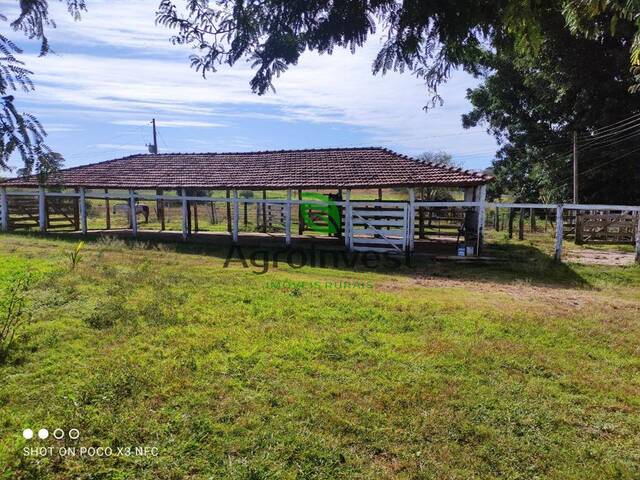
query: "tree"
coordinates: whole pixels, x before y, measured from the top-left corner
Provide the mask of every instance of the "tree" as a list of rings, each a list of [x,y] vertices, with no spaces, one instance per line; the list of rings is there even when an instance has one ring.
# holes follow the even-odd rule
[[[457,168],[461,168],[460,164],[454,161],[451,155],[443,151],[437,152],[425,152],[417,156],[417,159],[424,162],[447,167]],[[454,199],[451,193],[450,189],[438,187],[425,187],[421,189],[421,199],[428,201],[450,201]]]
[[[546,198],[562,201],[571,198],[571,147],[573,130],[580,132],[580,166],[581,202],[638,204],[640,197],[638,163],[633,153],[640,147],[640,138],[622,130],[622,134],[598,140],[597,128],[624,119],[640,111],[640,97],[628,91],[636,83],[631,71],[631,41],[636,31],[635,25],[625,20],[619,20],[615,33],[603,31],[597,39],[574,35],[566,26],[564,17],[557,8],[550,7],[539,27],[544,39],[539,49],[523,56],[512,42],[505,39],[495,53],[487,56],[486,65],[489,72],[481,86],[468,92],[468,97],[475,108],[462,118],[464,126],[469,127],[484,123],[501,145],[494,163],[494,173],[497,179],[495,194],[510,192],[518,201],[535,201]],[[608,18],[600,18],[601,23],[608,23]]]
[[[253,91],[262,94],[273,87],[273,80],[297,62],[305,49],[330,54],[336,48],[349,48],[354,53],[380,25],[385,29],[387,39],[373,65],[374,73],[392,70],[408,70],[424,80],[429,90],[437,96],[437,87],[446,80],[453,68],[461,68],[472,73],[480,73],[484,56],[507,39],[520,54],[538,50],[544,41],[544,33],[541,27],[550,8],[562,13],[566,29],[572,28],[575,34],[597,36],[612,25],[595,22],[610,11],[610,19],[625,19],[635,19],[635,42],[631,50],[634,59],[640,57],[640,22],[637,18],[640,8],[630,2],[586,0],[560,0],[548,2],[523,2],[512,0],[466,0],[451,2],[376,0],[356,2],[345,0],[320,0],[313,2],[274,0],[249,0],[242,2],[231,0],[186,0],[182,9],[172,0],[162,0],[157,13],[157,23],[177,30],[173,43],[191,45],[198,52],[191,57],[192,66],[205,75],[223,64],[232,66],[241,59],[250,61],[257,71],[250,83]]]
[[[63,160],[62,156],[52,151],[45,142],[46,131],[34,115],[19,112],[15,103],[15,94],[19,92],[26,93],[35,89],[30,77],[32,73],[20,58],[23,51],[17,44],[1,33],[0,35],[0,170],[6,170],[11,156],[15,153],[19,154],[23,163],[20,173],[26,175],[34,171],[40,175],[45,176],[50,172],[59,168]],[[55,24],[49,16],[47,0],[19,0],[20,15],[9,24],[15,32],[22,32],[27,38],[40,40],[40,55],[44,56],[50,53],[50,47],[46,34],[46,28],[55,28]],[[85,8],[84,0],[66,0],[69,12],[76,19]],[[0,22],[8,22],[7,17],[0,14]]]

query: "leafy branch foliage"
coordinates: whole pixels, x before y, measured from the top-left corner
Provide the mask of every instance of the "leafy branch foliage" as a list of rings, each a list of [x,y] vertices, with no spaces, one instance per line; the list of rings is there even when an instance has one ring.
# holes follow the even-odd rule
[[[8,163],[13,153],[19,153],[23,164],[19,174],[26,175],[35,172],[43,177],[59,168],[63,160],[61,155],[52,151],[45,142],[46,132],[42,125],[34,115],[20,112],[16,109],[14,92],[27,93],[35,89],[30,77],[33,72],[27,69],[24,62],[19,57],[24,51],[5,35],[0,34],[0,170],[9,168]],[[51,51],[46,32],[46,28],[55,28],[55,22],[49,17],[49,6],[47,0],[19,0],[20,15],[9,24],[15,32],[22,32],[28,39],[40,41],[40,56],[47,55]],[[86,9],[84,0],[66,0],[69,13],[78,20],[81,11]],[[7,17],[0,14],[0,22],[8,22]]]
[[[29,319],[29,315],[26,310],[27,294],[32,282],[31,273],[27,273],[16,276],[7,289],[5,294],[0,300],[0,365],[6,360],[13,345],[16,334],[20,329]]]
[[[250,82],[253,91],[261,95],[273,87],[274,80],[291,66],[296,64],[304,51],[309,50],[331,54],[336,47],[348,48],[353,52],[381,27],[387,37],[373,64],[373,73],[384,73],[390,70],[409,71],[424,81],[432,100],[438,100],[437,87],[449,77],[452,69],[461,68],[476,75],[485,71],[484,59],[505,41],[512,45],[517,52],[525,56],[540,49],[544,42],[543,24],[550,8],[562,12],[567,28],[580,35],[599,36],[607,29],[600,20],[603,14],[636,22],[636,34],[631,53],[633,59],[640,58],[638,7],[632,1],[570,0],[547,2],[516,0],[442,2],[379,0],[362,1],[334,0],[320,0],[312,2],[280,0],[186,0],[179,6],[175,0],[161,0],[155,21],[159,24],[177,30],[172,42],[192,46],[197,52],[191,56],[192,66],[205,75],[224,64],[232,66],[242,59],[249,61],[257,71]]]
[[[501,146],[493,165],[497,181],[491,194],[509,193],[521,201],[555,200],[562,201],[572,198],[572,138],[574,130],[579,132],[579,181],[582,193],[579,198],[581,202],[636,204],[640,201],[640,165],[632,154],[640,148],[640,137],[625,135],[598,143],[592,135],[598,128],[627,118],[640,111],[640,96],[628,92],[635,80],[631,70],[632,40],[637,32],[633,23],[622,19],[618,21],[615,31],[602,30],[598,38],[574,34],[567,27],[563,12],[556,7],[549,7],[539,26],[544,40],[537,49],[523,56],[514,42],[503,41],[495,53],[487,56],[488,72],[482,85],[467,92],[474,109],[462,118],[466,127],[485,125],[498,140]],[[604,13],[596,21],[602,25],[609,25],[612,14]]]

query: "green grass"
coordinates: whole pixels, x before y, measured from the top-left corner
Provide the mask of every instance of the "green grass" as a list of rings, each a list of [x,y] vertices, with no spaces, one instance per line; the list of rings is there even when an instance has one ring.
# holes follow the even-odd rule
[[[74,242],[22,235],[1,235],[0,240],[0,287],[17,271],[36,270],[40,279],[31,296],[32,323],[23,331],[8,362],[0,367],[0,478],[164,479],[201,478],[263,479],[278,478],[450,478],[577,479],[638,478],[640,425],[640,268],[557,265],[548,258],[545,247],[496,240],[489,251],[503,261],[489,265],[424,264],[387,271],[279,266],[260,276],[236,261],[224,269],[225,249],[193,245],[159,245],[104,241],[86,243],[83,261],[71,272],[66,254],[75,247]],[[24,446],[63,446],[158,447],[158,456],[96,458],[23,456]],[[24,440],[21,431],[25,428],[79,428],[80,440]],[[340,281],[364,284],[353,288],[337,288]]]

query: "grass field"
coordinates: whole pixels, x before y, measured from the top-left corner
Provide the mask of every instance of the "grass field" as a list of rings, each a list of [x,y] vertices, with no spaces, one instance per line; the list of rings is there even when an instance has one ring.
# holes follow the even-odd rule
[[[490,265],[424,264],[386,270],[278,266],[259,276],[236,260],[223,269],[227,250],[183,245],[153,245],[104,240],[88,243],[75,271],[66,256],[76,245],[70,241],[15,235],[0,235],[0,289],[9,285],[17,272],[30,271],[37,280],[28,296],[32,322],[21,331],[14,348],[0,370],[0,479],[181,479],[220,478],[243,479],[315,478],[498,479],[639,479],[640,475],[640,267],[556,265],[547,256],[549,246],[495,239],[489,252],[504,261]],[[148,447],[147,455],[59,456],[59,447]],[[79,429],[80,439],[23,439],[24,428]],[[57,454],[25,455],[25,446],[56,448]]]

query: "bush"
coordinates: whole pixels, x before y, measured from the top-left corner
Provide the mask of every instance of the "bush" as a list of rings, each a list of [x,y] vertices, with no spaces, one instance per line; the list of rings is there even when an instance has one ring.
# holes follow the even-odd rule
[[[27,293],[29,290],[31,282],[31,276],[28,272],[16,277],[10,284],[6,291],[0,300],[0,363],[4,363],[6,360],[12,347],[13,347],[17,332],[29,321],[30,316],[26,310]]]

